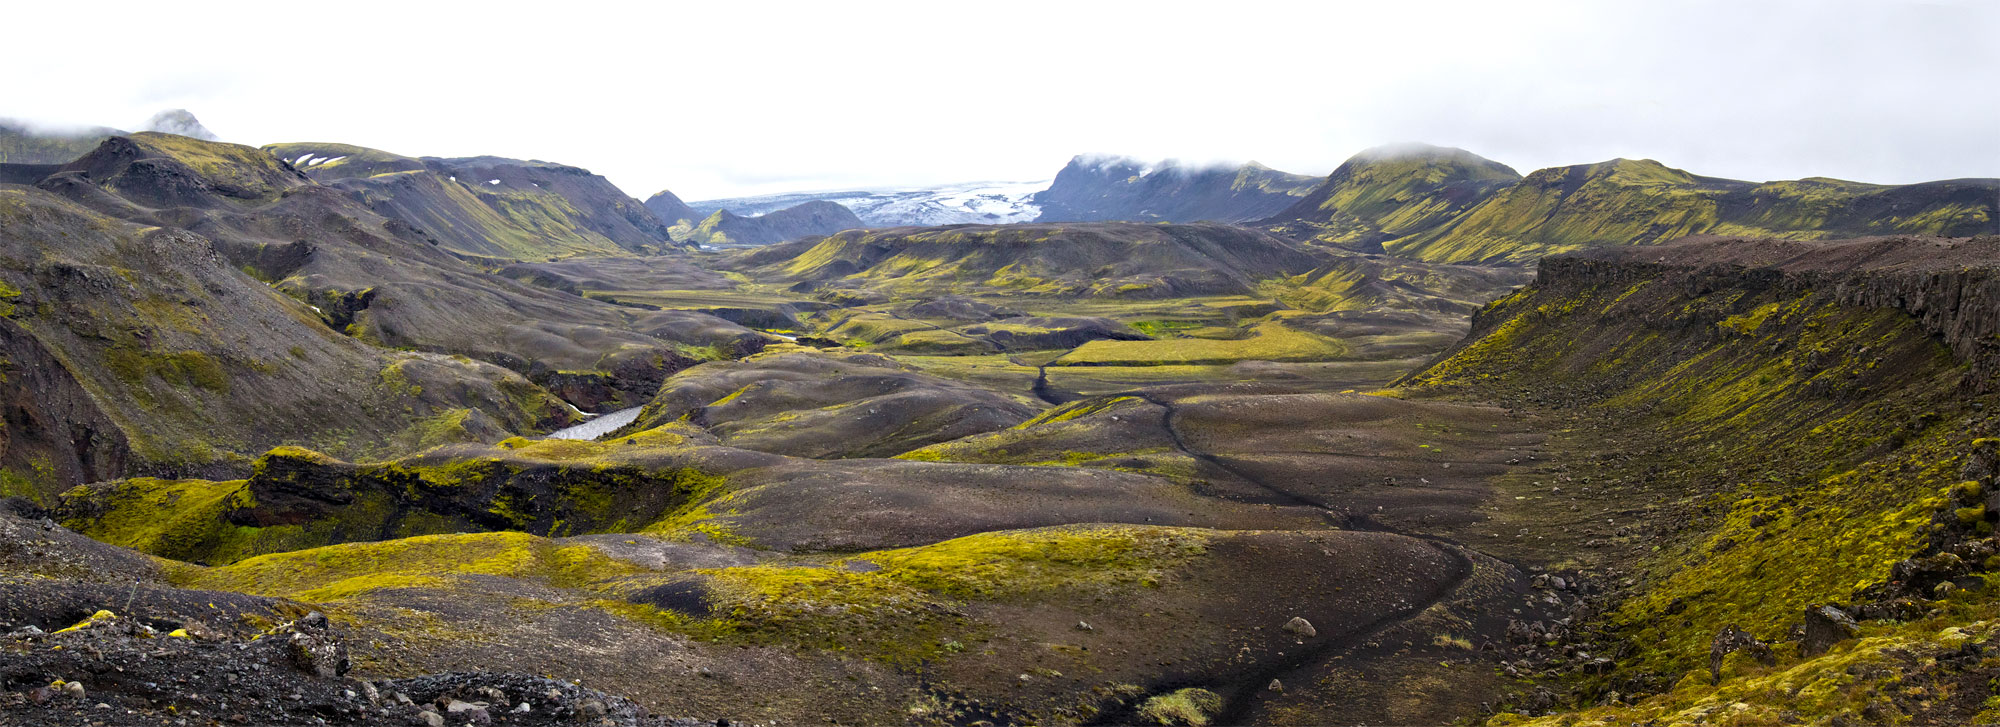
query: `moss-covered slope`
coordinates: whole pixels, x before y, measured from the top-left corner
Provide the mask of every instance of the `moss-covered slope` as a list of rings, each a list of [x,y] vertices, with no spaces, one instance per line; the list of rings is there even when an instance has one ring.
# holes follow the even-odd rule
[[[1707,685],[1711,640],[1732,627],[1774,643],[1801,685],[1848,667],[1799,655],[1789,642],[1808,605],[1841,604],[1853,609],[1899,591],[1911,577],[1905,560],[1991,531],[1993,516],[1977,498],[1950,493],[1977,468],[1979,441],[1993,435],[1994,308],[2000,297],[2000,239],[1947,240],[1904,238],[1823,244],[1760,240],[1715,240],[1547,259],[1535,284],[1480,311],[1473,336],[1448,356],[1403,383],[1414,391],[1512,401],[1525,406],[1572,412],[1579,423],[1562,437],[1566,446],[1599,448],[1587,484],[1603,498],[1628,501],[1644,514],[1612,542],[1649,536],[1641,573],[1600,622],[1619,657],[1615,675],[1584,680],[1587,698],[1668,692],[1644,701],[1646,711],[1608,712],[1615,719],[1662,717],[1706,703],[1709,709],[1734,709],[1729,700],[1809,712],[1808,717],[1881,721],[1917,708],[1871,700],[1839,679],[1832,693],[1771,692],[1773,671],[1748,665],[1717,689]],[[1979,609],[1937,611],[1920,603],[1914,609],[1947,618],[1903,635],[1916,644]],[[1852,660],[1883,648],[1879,643],[1825,658]],[[1967,598],[1991,605],[1995,593],[1977,586]]]
[[[457,159],[414,158],[352,145],[321,143],[270,144],[262,148],[317,181],[355,192],[377,213],[420,229],[454,252],[485,257],[538,261],[552,258],[657,251],[672,247],[666,226],[641,204],[618,190],[606,180],[579,168],[543,162],[484,157]]]
[[[1522,179],[1512,168],[1462,150],[1424,145],[1400,145],[1367,150],[1348,160],[1294,205],[1258,224],[1293,237],[1364,249],[1379,248],[1384,241],[1405,237],[1448,223],[1466,211]]]
[[[670,378],[627,431],[639,431],[682,420],[707,428],[731,446],[796,456],[820,458],[890,456],[929,444],[1013,426],[1033,415],[1034,408],[1028,403],[991,390],[919,373],[880,355],[764,354],[742,361],[710,363],[683,371]]]
[[[140,473],[165,475],[238,471],[257,453],[284,443],[306,444],[349,456],[374,455],[569,422],[569,409],[526,380],[500,367],[438,355],[385,351],[328,329],[316,311],[235,269],[208,238],[178,229],[137,225],[87,211],[43,191],[11,186],[0,190],[0,331],[8,371],[0,388],[17,406],[5,429],[5,493],[46,497],[81,482]],[[238,179],[238,191],[255,197],[285,182],[247,175]]]
[[[553,536],[598,532],[631,532],[695,508],[718,492],[723,480],[680,463],[681,447],[688,439],[671,427],[633,437],[630,444],[604,445],[573,441],[509,439],[495,446],[449,447],[386,463],[352,464],[306,449],[280,448],[259,457],[249,479],[232,481],[131,479],[80,487],[64,494],[59,512],[67,526],[105,542],[179,560],[225,564],[253,556],[347,542],[388,540],[426,534],[510,530]]]
[[[311,306],[313,315],[335,330],[375,345],[465,356],[502,365],[543,384],[564,370],[603,377],[619,398],[637,400],[651,391],[665,375],[690,361],[734,355],[760,347],[765,338],[714,316],[672,311],[644,312],[491,275],[442,248],[439,240],[401,220],[377,215],[351,194],[319,184],[271,154],[252,148],[156,134],[111,138],[91,154],[40,180],[37,186],[104,215],[136,223],[188,231],[206,239],[232,265]],[[539,169],[535,172],[572,178],[581,170]],[[455,160],[472,168],[489,168],[487,159]]]
[[[764,279],[798,282],[859,284],[902,294],[942,294],[984,289],[1042,296],[1111,296],[1143,299],[1196,295],[1242,294],[1254,290],[1257,281],[1281,274],[1307,272],[1317,267],[1320,260],[1283,240],[1254,230],[1218,224],[1154,225],[1123,223],[1080,223],[851,230],[824,237],[771,246],[734,258],[728,264]]]
[[[810,236],[833,234],[842,230],[859,229],[867,226],[847,208],[834,202],[819,200],[804,203],[753,217],[744,217],[725,210],[718,210],[692,228],[684,239],[690,242],[714,246],[731,245],[765,245]]]
[[[1956,180],[1897,186],[1873,185],[1818,178],[1758,184],[1698,176],[1651,161],[1621,159],[1603,163],[1538,170],[1445,225],[1382,243],[1390,253],[1433,262],[1526,262],[1547,254],[1605,245],[1651,245],[1690,235],[1751,235],[1817,239],[1881,234],[1968,235],[1994,232],[2000,223],[2000,180]]]

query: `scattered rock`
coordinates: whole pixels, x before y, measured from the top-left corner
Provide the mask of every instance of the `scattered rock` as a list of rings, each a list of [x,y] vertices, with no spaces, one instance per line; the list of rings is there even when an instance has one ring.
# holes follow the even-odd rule
[[[446,724],[444,717],[435,712],[427,710],[418,712],[417,719],[430,727],[442,727]]]
[[[81,682],[71,681],[66,683],[63,687],[66,694],[71,697],[80,700],[85,698],[86,694],[86,690],[84,686]]]
[[[1806,608],[1800,649],[1803,656],[1810,657],[1824,653],[1838,642],[1859,636],[1859,627],[1854,618],[1841,609],[1827,605]]]
[[[1281,681],[1275,678],[1267,685],[1267,691],[1278,692],[1283,692],[1284,688]]]
[[[1776,664],[1776,656],[1765,642],[1733,626],[1725,626],[1712,640],[1709,663],[1712,684],[1719,684],[1722,662],[1729,653],[1740,650],[1746,652],[1760,663],[1767,666]]]
[[[1283,631],[1305,638],[1311,638],[1317,636],[1317,631],[1309,621],[1301,617],[1292,617],[1283,627]]]

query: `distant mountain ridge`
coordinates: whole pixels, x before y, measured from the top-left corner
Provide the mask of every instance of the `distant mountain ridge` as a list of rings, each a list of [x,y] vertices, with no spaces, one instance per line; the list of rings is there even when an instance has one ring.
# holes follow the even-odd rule
[[[1196,221],[1247,222],[1264,218],[1285,210],[1321,182],[1318,178],[1277,171],[1252,161],[1239,166],[1195,167],[1170,160],[1152,165],[1129,157],[1075,156],[1046,189],[1034,195],[1031,201],[1041,207],[1037,222],[1090,221],[1146,221],[1191,222]]]
[[[352,145],[324,143],[287,143],[262,147],[314,180],[357,194],[380,215],[402,220],[434,237],[444,248],[466,255],[531,260],[578,255],[609,255],[656,252],[676,247],[665,224],[639,201],[628,196],[604,178],[574,166],[487,156],[463,158],[412,157]]]
[[[1879,185],[1820,178],[1759,183],[1696,175],[1652,160],[1623,160],[1543,169],[1520,178],[1510,168],[1461,150],[1419,144],[1373,149],[1350,159],[1295,205],[1257,224],[1295,239],[1392,254],[1428,262],[1520,264],[1552,254],[1600,246],[1654,244],[1693,235],[1725,235],[1815,239],[1892,234],[1962,236],[2000,232],[2000,179],[1960,179],[1904,185]]]
[[[79,158],[95,149],[108,138],[131,133],[107,127],[55,130],[38,129],[26,122],[0,118],[0,163],[19,164],[64,164]],[[199,122],[193,114],[183,109],[173,109],[160,112],[141,124],[137,131],[168,133],[214,142],[218,137]]]
[[[706,245],[765,245],[808,236],[833,234],[844,230],[866,228],[865,224],[844,206],[828,201],[812,201],[753,217],[742,216],[725,209],[716,211],[692,229],[686,239],[691,242]]]

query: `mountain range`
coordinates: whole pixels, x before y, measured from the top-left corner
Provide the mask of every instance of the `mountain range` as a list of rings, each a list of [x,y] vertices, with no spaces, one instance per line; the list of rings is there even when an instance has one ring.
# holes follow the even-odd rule
[[[1888,234],[1922,234],[1954,237],[2000,231],[2000,179],[1964,179],[1905,185],[1876,185],[1822,178],[1758,183],[1699,176],[1649,160],[1620,160],[1539,170],[1522,178],[1510,168],[1461,150],[1417,145],[1374,149],[1350,159],[1295,205],[1257,224],[1302,240],[1379,251],[1430,262],[1523,264],[1549,254],[1600,246],[1656,244],[1691,235],[1753,235],[1809,239]]]

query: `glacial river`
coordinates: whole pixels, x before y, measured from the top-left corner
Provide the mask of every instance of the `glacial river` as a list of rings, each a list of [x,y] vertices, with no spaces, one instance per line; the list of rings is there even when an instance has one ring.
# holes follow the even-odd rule
[[[545,438],[551,439],[594,440],[636,420],[643,407],[635,407],[594,416],[582,423],[550,433]]]

